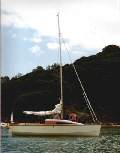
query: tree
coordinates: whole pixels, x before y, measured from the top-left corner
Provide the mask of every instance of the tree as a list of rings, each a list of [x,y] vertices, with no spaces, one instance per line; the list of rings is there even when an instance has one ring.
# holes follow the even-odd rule
[[[11,78],[11,80],[15,80],[21,77],[22,75],[22,73],[18,73],[18,74]]]
[[[17,78],[20,78],[22,75],[22,73],[18,73],[17,76]]]
[[[32,72],[40,71],[44,71],[43,67],[41,66],[37,66],[36,69],[33,69]]]
[[[116,45],[107,45],[109,46],[105,46],[102,50],[102,51],[107,53],[108,52],[120,52],[120,47]]]
[[[46,68],[46,70],[51,70],[51,66],[49,64]]]
[[[5,77],[1,77],[1,83],[4,83],[9,81],[10,80],[8,76],[3,76]]]
[[[59,68],[61,66],[57,63],[54,63],[54,64],[50,66],[49,64],[46,68],[46,70],[54,70]]]
[[[54,70],[60,67],[61,66],[57,63],[53,63],[55,64],[51,65],[51,69]]]

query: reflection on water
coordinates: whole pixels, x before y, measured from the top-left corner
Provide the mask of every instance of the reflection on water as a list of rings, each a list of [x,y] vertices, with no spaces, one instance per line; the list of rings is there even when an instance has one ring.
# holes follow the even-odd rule
[[[120,129],[116,129],[110,128],[112,129],[103,129],[102,128],[100,137],[11,137],[7,129],[2,129],[2,153],[120,153]]]

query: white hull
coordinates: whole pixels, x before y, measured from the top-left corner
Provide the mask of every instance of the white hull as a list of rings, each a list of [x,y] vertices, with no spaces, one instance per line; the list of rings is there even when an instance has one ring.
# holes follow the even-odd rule
[[[38,124],[34,124],[24,125],[20,124],[18,125],[14,125],[10,126],[10,130],[13,136],[15,135],[21,136],[19,135],[24,136],[99,136],[100,134],[101,125],[61,125],[63,124],[59,125],[52,125]]]

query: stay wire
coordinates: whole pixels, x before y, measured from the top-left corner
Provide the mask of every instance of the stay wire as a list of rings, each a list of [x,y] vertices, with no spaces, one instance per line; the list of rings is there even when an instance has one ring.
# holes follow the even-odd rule
[[[70,48],[69,47],[69,51],[68,49],[62,36],[61,38],[63,43],[66,50],[67,50],[68,56],[73,67],[78,80],[83,91],[83,94],[84,98],[89,110],[93,120],[93,122],[98,122],[97,116],[96,116],[94,111],[90,103],[90,100],[88,98],[82,83],[77,71],[75,66],[74,63],[73,63],[69,52]]]

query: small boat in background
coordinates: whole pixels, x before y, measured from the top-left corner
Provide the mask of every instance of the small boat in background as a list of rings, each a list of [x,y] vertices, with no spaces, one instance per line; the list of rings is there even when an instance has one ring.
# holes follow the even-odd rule
[[[7,123],[1,122],[1,128],[9,128],[9,123]]]

